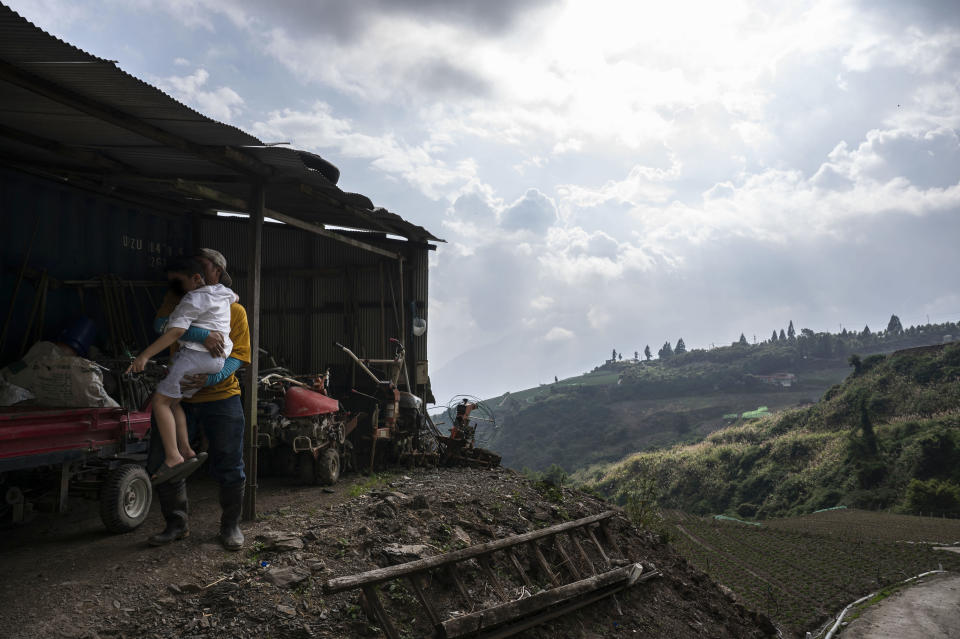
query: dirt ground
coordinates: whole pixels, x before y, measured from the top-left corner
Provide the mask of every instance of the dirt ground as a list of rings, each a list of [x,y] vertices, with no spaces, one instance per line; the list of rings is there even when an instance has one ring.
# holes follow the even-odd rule
[[[191,534],[186,540],[159,548],[148,547],[146,537],[163,527],[156,503],[143,527],[124,536],[105,533],[91,504],[77,501],[66,516],[43,515],[21,528],[0,531],[0,635],[14,639],[61,637],[74,639],[200,637],[263,637],[328,638],[384,636],[365,615],[356,591],[327,596],[321,593],[324,581],[398,562],[384,551],[389,544],[421,544],[426,556],[610,510],[610,505],[573,490],[546,491],[511,470],[415,469],[368,478],[351,475],[332,489],[294,486],[280,481],[261,481],[258,522],[244,525],[247,546],[236,554],[221,549],[215,538],[219,514],[215,485],[204,477],[191,481]],[[625,558],[662,571],[664,575],[566,617],[517,636],[542,639],[630,637],[763,637],[775,632],[769,620],[744,610],[652,533],[640,531],[618,514],[611,528]],[[406,638],[429,636],[431,631],[415,599],[401,586],[382,589],[384,604]],[[439,577],[428,584],[428,594],[448,613],[469,611],[450,583]],[[474,610],[498,602],[479,570],[464,570],[464,577]],[[505,575],[508,569],[495,563],[494,569]],[[533,563],[521,558],[535,575]]]
[[[899,591],[869,608],[847,626],[839,636],[843,639],[943,639],[960,637],[960,576],[948,574],[925,577],[922,582]]]

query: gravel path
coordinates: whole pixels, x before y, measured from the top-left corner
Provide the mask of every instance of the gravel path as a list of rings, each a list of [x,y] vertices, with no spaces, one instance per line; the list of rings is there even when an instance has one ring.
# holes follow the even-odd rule
[[[842,639],[940,639],[960,637],[960,575],[948,574],[926,578],[919,584],[902,590],[867,610],[850,624],[840,635]]]

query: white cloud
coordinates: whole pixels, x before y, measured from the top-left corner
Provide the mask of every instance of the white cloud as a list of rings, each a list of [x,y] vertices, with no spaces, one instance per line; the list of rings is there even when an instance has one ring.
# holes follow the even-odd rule
[[[565,185],[558,187],[558,191],[565,200],[579,207],[592,207],[611,200],[624,203],[665,202],[674,192],[674,188],[664,183],[674,181],[681,176],[681,163],[674,158],[669,169],[655,168],[639,165],[633,167],[625,179],[619,181],[609,180],[602,187],[595,189],[574,185]]]
[[[444,199],[453,191],[476,181],[477,165],[473,159],[467,158],[449,162],[437,157],[444,152],[444,143],[429,138],[419,144],[407,144],[393,133],[374,135],[355,131],[356,124],[348,119],[336,117],[328,104],[317,101],[309,111],[287,109],[271,112],[266,119],[253,124],[252,131],[263,138],[292,140],[294,146],[314,150],[334,150],[345,157],[368,159],[372,167],[384,173],[399,177],[432,199]]]
[[[542,295],[530,301],[530,307],[536,310],[541,311],[545,310],[554,304],[555,300],[548,296]]]
[[[557,142],[553,147],[552,151],[554,155],[561,155],[570,152],[579,152],[583,147],[583,143],[581,140],[574,138],[569,138]]]
[[[575,338],[574,332],[565,328],[557,326],[553,326],[544,336],[543,340],[550,342],[571,340]]]
[[[609,311],[600,306],[591,306],[587,314],[587,319],[590,326],[596,330],[606,327],[610,322],[612,318]]]
[[[175,98],[196,109],[202,113],[214,119],[229,122],[236,118],[243,109],[244,101],[238,93],[229,87],[221,86],[209,91],[206,86],[211,74],[205,69],[199,68],[192,74],[185,76],[171,76],[157,80],[157,86],[171,94]]]
[[[557,208],[553,199],[545,195],[536,188],[531,188],[520,198],[500,211],[498,215],[499,223],[504,229],[518,231],[529,231],[537,233],[543,233],[557,222]]]

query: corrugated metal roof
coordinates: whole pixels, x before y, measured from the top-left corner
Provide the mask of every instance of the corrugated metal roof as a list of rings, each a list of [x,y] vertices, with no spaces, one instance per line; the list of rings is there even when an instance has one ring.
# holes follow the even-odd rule
[[[237,128],[217,122],[180,103],[158,89],[123,71],[112,62],[92,55],[51,35],[28,21],[8,7],[0,3],[0,59],[40,77],[54,82],[77,93],[100,101],[164,128],[177,123],[192,123],[207,126],[194,126],[190,137],[198,143],[239,146],[248,145],[262,145],[261,141]]]
[[[176,179],[203,185],[237,199],[249,198],[253,168],[267,178],[267,207],[315,223],[391,233],[421,242],[440,241],[425,229],[374,205],[366,196],[344,192],[335,186],[337,171],[328,172],[332,180],[304,164],[300,151],[281,147],[265,147],[259,139],[233,126],[217,122],[180,103],[158,89],[119,69],[113,62],[93,56],[43,31],[0,3],[0,159],[5,165],[60,177],[87,179],[98,185],[109,183],[118,196],[161,197],[169,204],[195,212],[217,206],[214,199],[199,200],[176,189]],[[307,157],[316,167],[319,155]]]

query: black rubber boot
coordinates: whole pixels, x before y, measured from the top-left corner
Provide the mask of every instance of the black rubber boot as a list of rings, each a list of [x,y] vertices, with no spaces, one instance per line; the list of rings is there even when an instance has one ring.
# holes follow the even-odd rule
[[[240,550],[244,543],[244,536],[239,526],[242,509],[243,498],[245,487],[245,482],[230,486],[221,486],[219,496],[222,512],[219,539],[224,548],[228,550]]]
[[[166,523],[165,529],[161,532],[150,537],[147,542],[153,546],[161,546],[184,538],[189,534],[188,521],[188,503],[185,480],[181,479],[157,485],[157,489],[161,510]]]

